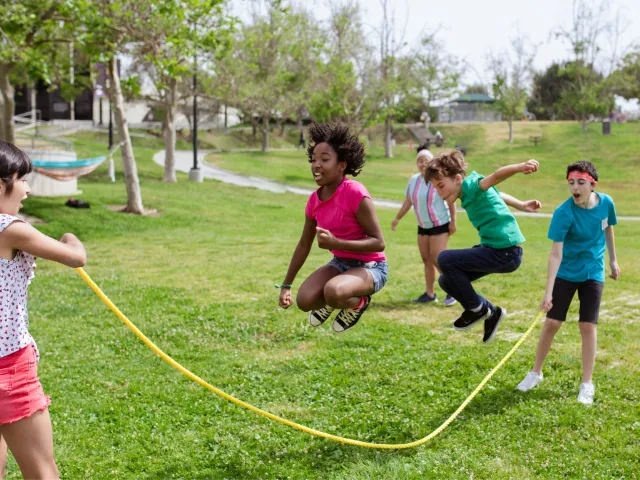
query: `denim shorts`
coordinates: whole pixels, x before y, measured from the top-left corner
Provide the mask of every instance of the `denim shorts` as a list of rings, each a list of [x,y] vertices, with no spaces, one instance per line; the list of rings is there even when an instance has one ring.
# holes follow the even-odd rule
[[[374,294],[383,288],[387,281],[388,273],[388,266],[386,261],[375,261],[367,262],[355,259],[345,258],[335,256],[328,264],[328,266],[332,266],[342,273],[354,268],[363,268],[371,274],[373,279],[374,289]]]

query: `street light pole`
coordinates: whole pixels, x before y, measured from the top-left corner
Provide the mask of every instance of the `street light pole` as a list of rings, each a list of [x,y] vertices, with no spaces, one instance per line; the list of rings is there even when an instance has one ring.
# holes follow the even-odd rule
[[[193,87],[193,128],[192,132],[193,144],[193,166],[189,173],[189,180],[199,182],[203,182],[203,176],[201,171],[198,166],[198,133],[197,100],[197,52],[194,52],[194,64]]]

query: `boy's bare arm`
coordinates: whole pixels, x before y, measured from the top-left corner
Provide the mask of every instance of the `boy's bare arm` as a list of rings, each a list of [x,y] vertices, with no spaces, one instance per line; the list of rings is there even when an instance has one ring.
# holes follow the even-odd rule
[[[609,255],[609,261],[611,270],[610,279],[617,280],[620,276],[620,269],[617,262],[616,252],[615,245],[614,230],[613,226],[608,226],[605,230],[605,237],[607,248]]]
[[[534,212],[541,208],[542,205],[540,201],[536,200],[532,200],[522,201],[504,192],[500,192],[500,195],[507,205],[522,211],[527,212]]]
[[[500,168],[490,175],[480,180],[479,185],[482,190],[485,191],[489,188],[498,184],[517,173],[523,173],[526,175],[536,172],[539,167],[539,163],[534,159],[518,164],[514,164],[503,167]]]

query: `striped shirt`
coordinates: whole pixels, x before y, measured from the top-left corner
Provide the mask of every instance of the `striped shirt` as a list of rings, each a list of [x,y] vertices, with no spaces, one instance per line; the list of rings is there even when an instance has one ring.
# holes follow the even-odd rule
[[[407,199],[409,199],[414,208],[418,223],[421,228],[427,229],[443,225],[450,222],[450,212],[447,204],[438,194],[435,188],[429,181],[428,185],[420,173],[417,173],[410,178],[405,194]]]

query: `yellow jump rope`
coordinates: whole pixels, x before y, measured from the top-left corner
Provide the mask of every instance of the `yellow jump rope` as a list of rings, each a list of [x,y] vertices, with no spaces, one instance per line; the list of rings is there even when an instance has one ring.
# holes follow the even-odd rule
[[[337,442],[346,444],[375,449],[405,449],[419,446],[428,442],[437,436],[451,424],[488,382],[493,376],[509,359],[526,339],[541,318],[544,312],[539,313],[523,335],[511,349],[487,375],[451,416],[441,425],[426,437],[409,443],[393,444],[381,444],[361,441],[342,437],[319,431],[291,421],[265,411],[236,398],[211,385],[185,368],[166,354],[142,333],[111,301],[92,280],[82,268],[75,268],[78,273],[97,295],[135,335],[166,362],[192,380],[228,401],[275,421],[310,434]]]

